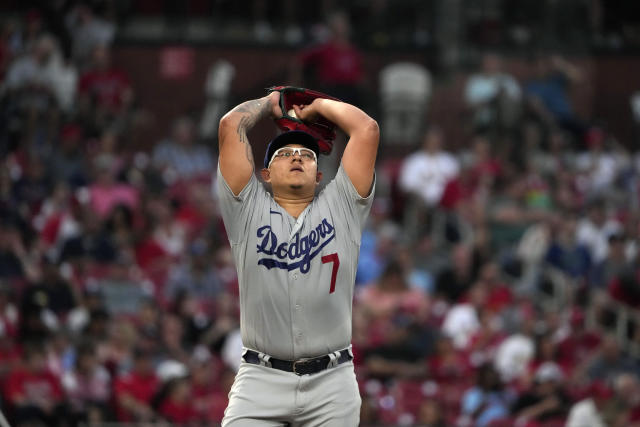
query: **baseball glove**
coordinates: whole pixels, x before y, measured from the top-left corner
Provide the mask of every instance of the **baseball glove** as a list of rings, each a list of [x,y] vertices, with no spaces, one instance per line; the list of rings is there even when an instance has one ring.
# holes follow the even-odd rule
[[[293,105],[307,105],[317,98],[322,98],[340,101],[339,99],[317,91],[291,86],[275,86],[267,89],[269,93],[276,91],[280,92],[280,106],[283,113],[282,117],[275,119],[276,124],[282,131],[300,130],[305,131],[315,137],[318,143],[320,153],[325,154],[330,154],[332,150],[334,141],[336,137],[336,125],[332,122],[321,116],[315,122],[305,122],[292,115],[293,109]]]

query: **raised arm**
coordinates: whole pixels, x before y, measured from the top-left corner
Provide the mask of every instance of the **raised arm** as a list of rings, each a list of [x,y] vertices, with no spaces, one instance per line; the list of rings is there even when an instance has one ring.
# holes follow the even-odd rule
[[[282,115],[278,104],[280,92],[272,92],[267,96],[245,102],[235,107],[221,118],[219,128],[219,167],[222,175],[234,194],[238,195],[246,185],[254,171],[254,161],[251,147],[246,133],[262,118]]]
[[[318,114],[333,122],[348,135],[349,139],[342,158],[343,167],[360,196],[365,197],[369,195],[373,181],[376,158],[379,140],[379,128],[377,122],[360,109],[350,104],[333,100],[317,98],[309,106],[294,106],[297,116],[304,120],[311,119]]]

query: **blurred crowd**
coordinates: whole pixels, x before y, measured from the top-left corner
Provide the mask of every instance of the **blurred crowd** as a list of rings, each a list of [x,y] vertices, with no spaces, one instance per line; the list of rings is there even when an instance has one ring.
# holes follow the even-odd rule
[[[50,30],[58,36],[65,52],[70,51],[72,36],[67,33],[65,20],[78,3],[89,5],[99,19],[91,18],[91,26],[101,29],[102,36],[107,36],[114,25],[142,27],[147,19],[166,24],[172,37],[189,37],[188,21],[196,20],[209,26],[206,37],[233,42],[255,42],[273,44],[300,45],[313,39],[323,32],[322,20],[336,8],[345,9],[357,30],[354,34],[356,42],[367,48],[407,47],[412,48],[442,48],[452,43],[462,43],[468,46],[501,46],[519,49],[535,47],[561,47],[575,50],[592,49],[615,51],[636,50],[640,44],[640,12],[633,2],[594,0],[522,0],[516,3],[508,0],[373,0],[323,0],[303,5],[293,0],[250,0],[242,4],[229,0],[140,0],[134,1],[112,0],[62,0],[54,2],[6,0],[0,7],[0,12],[12,12],[36,5],[40,7],[51,26]],[[142,33],[134,30],[126,37],[139,38]],[[84,12],[77,17],[82,21],[88,18]]]
[[[576,115],[569,94],[571,85],[586,77],[580,68],[556,55],[537,57],[530,80],[520,81],[503,70],[500,56],[488,53],[464,89],[469,139],[457,152],[448,151],[447,133],[434,122],[415,140],[413,153],[393,156],[393,141],[382,141],[385,154],[378,161],[376,198],[362,241],[353,313],[354,361],[363,399],[361,425],[476,426],[640,426],[640,363],[627,350],[629,342],[640,343],[640,324],[621,337],[611,333],[611,307],[640,307],[640,152],[631,152],[605,127]],[[135,150],[136,124],[142,108],[127,73],[111,62],[111,45],[117,27],[83,4],[68,10],[61,21],[69,40],[62,40],[37,9],[6,25],[0,40],[0,408],[14,426],[99,425],[104,422],[210,425],[220,421],[240,358],[237,276],[211,185],[216,166],[216,148],[200,141],[193,116],[176,117],[167,136],[148,150]],[[345,77],[323,82],[348,98],[366,71],[347,68]],[[544,303],[556,288],[552,272],[566,279],[562,309]],[[320,67],[326,59],[314,49],[299,57]],[[332,29],[340,34],[340,18]]]

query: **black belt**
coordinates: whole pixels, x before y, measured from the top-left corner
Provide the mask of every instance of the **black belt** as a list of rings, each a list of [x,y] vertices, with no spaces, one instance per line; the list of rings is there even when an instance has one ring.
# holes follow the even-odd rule
[[[310,375],[328,369],[331,359],[329,355],[325,355],[317,358],[303,359],[296,361],[281,360],[272,357],[268,359],[268,365],[272,368],[288,372],[292,372],[299,376],[304,375]],[[252,350],[246,350],[243,356],[243,360],[248,363],[259,365],[263,364],[261,361],[258,353]],[[353,359],[348,349],[344,349],[339,352],[336,365],[344,363]]]

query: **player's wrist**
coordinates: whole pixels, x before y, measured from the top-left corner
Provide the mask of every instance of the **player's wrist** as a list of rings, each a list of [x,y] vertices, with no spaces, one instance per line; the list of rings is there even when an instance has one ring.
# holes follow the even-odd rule
[[[282,111],[280,107],[280,92],[276,91],[273,91],[263,98],[267,102],[268,102],[271,108],[270,111],[272,118],[279,118],[283,116]]]

